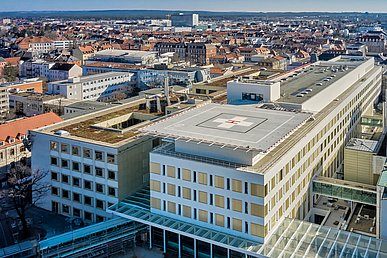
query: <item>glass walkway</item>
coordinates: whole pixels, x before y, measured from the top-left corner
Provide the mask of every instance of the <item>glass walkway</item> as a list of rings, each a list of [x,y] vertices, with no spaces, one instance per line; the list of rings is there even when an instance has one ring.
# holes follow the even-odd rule
[[[122,250],[122,246],[131,244],[137,233],[143,231],[148,232],[148,226],[136,222],[121,218],[115,218],[113,219],[99,223],[59,235],[53,237],[45,240],[40,241],[39,246],[41,257],[83,257],[89,253],[92,257],[113,254]]]
[[[376,186],[375,186],[337,179],[324,177],[317,177],[313,182],[313,193],[325,196],[330,197],[336,198],[348,201],[352,201],[356,202],[375,206],[377,201]]]

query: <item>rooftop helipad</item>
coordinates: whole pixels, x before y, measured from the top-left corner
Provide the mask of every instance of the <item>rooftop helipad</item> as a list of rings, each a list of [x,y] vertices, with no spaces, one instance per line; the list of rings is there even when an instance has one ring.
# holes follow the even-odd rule
[[[305,122],[312,114],[262,109],[255,106],[243,106],[212,104],[209,104],[180,113],[143,128],[142,130],[151,134],[183,140],[209,144],[213,144],[237,147],[242,148],[266,151],[280,142]]]

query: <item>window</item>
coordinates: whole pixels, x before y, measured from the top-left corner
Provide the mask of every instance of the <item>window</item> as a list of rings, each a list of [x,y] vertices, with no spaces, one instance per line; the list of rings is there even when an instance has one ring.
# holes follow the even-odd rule
[[[197,192],[195,189],[193,192],[193,201],[196,201],[197,199]]]
[[[84,202],[87,206],[88,205],[92,206],[92,198],[88,196],[84,196]]]
[[[229,209],[230,209],[230,198],[227,198],[226,201],[227,201],[226,204],[226,208]]]
[[[218,188],[224,189],[224,178],[220,176],[215,176],[215,187]]]
[[[72,164],[72,170],[75,171],[80,171],[80,164],[77,162],[73,161]]]
[[[68,160],[62,159],[61,160],[61,167],[64,168],[69,168],[69,164]]]
[[[81,195],[78,193],[73,193],[73,201],[77,202],[81,202]]]
[[[58,196],[58,188],[56,187],[51,187],[51,194],[54,195]]]
[[[80,156],[80,147],[78,146],[72,146],[72,155],[76,156]]]
[[[215,204],[217,207],[224,208],[224,196],[219,195],[215,194]]]
[[[51,165],[58,166],[58,161],[57,157],[51,157]]]
[[[202,172],[198,172],[197,175],[198,173],[198,183],[200,184],[207,185],[207,174]]]
[[[84,181],[84,188],[88,190],[92,190],[92,185],[91,181],[85,180]]]
[[[108,194],[111,196],[116,196],[116,189],[112,187],[109,187],[108,190]]]
[[[69,206],[68,205],[64,205],[63,203],[62,207],[62,211],[63,213],[67,213],[68,215],[69,211]]]
[[[193,181],[195,184],[197,180],[196,179],[196,171],[193,171]]]
[[[84,171],[83,169],[84,173],[90,174],[91,172],[91,166],[89,165],[84,164]]]
[[[69,191],[63,189],[62,192],[62,198],[70,199],[69,198]]]
[[[99,151],[95,151],[95,160],[102,161],[104,161],[103,156],[103,152]]]
[[[104,201],[97,199],[96,202],[96,207],[100,209],[104,209]]]
[[[231,221],[230,217],[227,217],[227,228],[231,229],[230,228]]]
[[[58,180],[58,173],[52,171],[51,174],[51,180],[59,181]]]
[[[207,204],[208,200],[207,199],[207,193],[202,191],[199,191],[199,202]]]
[[[181,179],[181,170],[182,169],[178,168],[177,173],[177,178],[180,179]]]
[[[92,158],[92,154],[90,149],[86,148],[83,148],[83,157],[86,158]]]
[[[73,216],[78,217],[82,216],[81,215],[80,210],[76,208],[73,208]]]
[[[103,168],[95,167],[95,175],[100,177],[104,177]]]
[[[211,202],[208,204],[213,205],[213,194],[210,194],[210,198],[209,202]]]
[[[80,179],[75,177],[73,177],[73,186],[81,187],[80,186]]]
[[[209,186],[213,186],[213,176],[211,175],[209,175]]]
[[[96,221],[97,223],[102,222],[104,221],[104,217],[99,215],[96,215]]]
[[[90,221],[92,221],[92,214],[90,212],[86,212],[85,210],[84,215],[84,219]]]
[[[115,164],[116,161],[114,160],[116,159],[114,154],[107,153],[107,162],[113,164]]]
[[[69,153],[69,146],[66,144],[61,144],[61,152],[64,153]]]
[[[236,192],[242,193],[242,182],[239,180],[233,179],[232,182],[232,189],[235,193]]]
[[[62,183],[67,183],[68,185],[69,181],[69,176],[67,175],[62,174]]]
[[[96,191],[100,193],[103,193],[104,191],[104,186],[102,184],[96,183]]]
[[[176,195],[176,188],[174,184],[169,184],[169,182],[167,186],[168,188],[168,194],[174,196]]]
[[[244,191],[245,189],[244,193],[247,194],[248,194],[248,182],[245,182],[244,185]]]
[[[191,181],[191,171],[187,169],[183,169],[183,180],[186,181]]]
[[[227,185],[226,189],[229,190],[230,190],[230,180],[231,179],[227,178]]]
[[[108,178],[112,180],[115,180],[116,178],[116,172],[114,171],[108,170]]]
[[[58,151],[58,143],[53,141],[51,141],[50,144],[50,150],[57,151]]]

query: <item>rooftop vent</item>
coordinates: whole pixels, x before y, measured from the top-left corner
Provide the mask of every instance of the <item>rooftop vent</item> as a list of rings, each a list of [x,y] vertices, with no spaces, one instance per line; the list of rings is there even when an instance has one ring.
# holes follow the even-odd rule
[[[63,130],[59,130],[55,132],[55,135],[64,136],[68,136],[71,134],[67,131]]]

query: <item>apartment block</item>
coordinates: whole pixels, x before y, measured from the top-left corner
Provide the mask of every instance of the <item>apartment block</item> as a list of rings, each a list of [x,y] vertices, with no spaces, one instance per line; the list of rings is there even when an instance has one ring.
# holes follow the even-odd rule
[[[21,162],[24,165],[30,165],[30,161],[31,153],[26,147],[23,141],[25,140],[28,133],[28,131],[63,121],[60,117],[53,113],[45,113],[47,114],[38,115],[33,117],[16,120],[0,125],[0,188],[6,185],[7,177],[7,173],[13,168]]]

